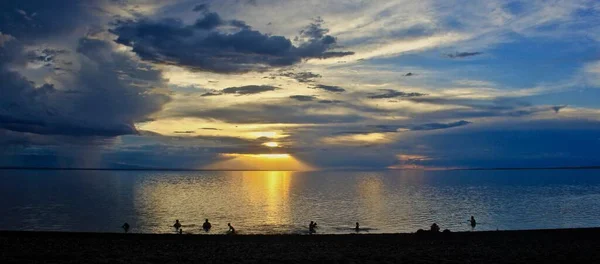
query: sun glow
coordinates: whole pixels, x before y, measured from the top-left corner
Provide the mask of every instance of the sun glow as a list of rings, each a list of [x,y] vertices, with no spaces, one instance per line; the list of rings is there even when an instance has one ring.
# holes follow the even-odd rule
[[[220,155],[227,157],[242,157],[257,158],[276,159],[281,159],[290,158],[292,157],[288,154],[248,154],[230,153],[225,153]]]
[[[205,169],[226,170],[260,170],[283,171],[301,171],[312,170],[313,168],[289,154],[285,153],[254,154],[240,153],[220,153],[221,160],[209,165],[205,167]]]
[[[284,138],[288,136],[284,133],[280,131],[281,132],[269,131],[256,131],[254,132],[249,132],[249,134],[251,137],[258,138],[262,138],[260,137],[275,139],[280,138]]]
[[[262,144],[265,146],[274,148],[275,147],[279,147],[279,144],[276,142],[267,142]]]

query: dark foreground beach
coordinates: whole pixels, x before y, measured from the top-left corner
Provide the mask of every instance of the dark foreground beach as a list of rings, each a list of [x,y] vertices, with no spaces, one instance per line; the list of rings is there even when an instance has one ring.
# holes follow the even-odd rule
[[[239,235],[235,236],[205,235],[127,234],[44,232],[0,232],[0,263],[183,263],[187,262],[202,263],[293,263],[316,262],[339,263],[571,263],[600,263],[600,228],[586,229],[470,232],[427,234],[336,235]]]

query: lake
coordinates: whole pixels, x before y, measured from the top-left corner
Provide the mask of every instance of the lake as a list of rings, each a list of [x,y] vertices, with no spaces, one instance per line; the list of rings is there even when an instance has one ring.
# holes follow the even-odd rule
[[[444,229],[455,231],[472,230],[467,221],[472,214],[479,221],[476,230],[500,230],[587,227],[600,227],[600,170],[426,171],[381,171],[263,172],[153,171],[57,171],[35,170],[0,170],[0,230],[88,231],[93,232],[122,232],[120,226],[126,221],[132,226],[131,233],[174,233],[172,226],[176,218],[181,221],[185,233],[206,234],[199,228],[207,217],[214,227],[208,234],[223,234],[229,221],[240,233],[255,234],[306,233],[308,223],[315,220],[318,224],[318,233],[352,233],[356,221],[370,233],[415,232],[418,228],[427,229],[434,222]]]

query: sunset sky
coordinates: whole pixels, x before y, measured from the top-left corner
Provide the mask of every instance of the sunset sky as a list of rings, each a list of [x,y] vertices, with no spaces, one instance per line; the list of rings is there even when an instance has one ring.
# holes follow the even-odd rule
[[[477,1],[442,0],[398,1],[337,0],[293,1],[263,0],[176,1],[168,0],[0,0],[0,166],[127,168],[261,169],[271,170],[420,168],[529,167],[588,166],[600,163],[600,0],[543,1],[539,0],[515,1],[499,0]]]

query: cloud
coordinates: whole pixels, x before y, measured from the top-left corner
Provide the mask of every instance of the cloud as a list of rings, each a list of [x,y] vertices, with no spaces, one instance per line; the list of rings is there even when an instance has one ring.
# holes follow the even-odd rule
[[[445,129],[464,126],[472,123],[464,120],[448,123],[435,123],[417,124],[395,125],[390,124],[380,125],[372,125],[366,126],[366,129],[357,130],[351,131],[344,131],[338,132],[335,134],[358,134],[381,133],[391,133],[411,131],[427,131],[434,130]]]
[[[177,134],[194,134],[195,132],[196,131],[192,131],[188,130],[189,131],[175,131],[172,133]]]
[[[559,113],[560,110],[567,107],[566,105],[562,105],[558,106],[552,106],[551,108],[555,113]]]
[[[303,104],[299,105],[248,103],[234,105],[225,107],[202,109],[193,108],[183,109],[178,109],[168,113],[166,117],[171,118],[192,117],[213,120],[217,120],[229,123],[246,124],[320,124],[343,123],[353,123],[365,120],[364,116],[354,113],[340,114],[328,113],[329,104]]]
[[[444,129],[462,126],[472,123],[464,120],[460,120],[460,121],[449,123],[430,123],[411,127],[410,129],[414,131],[425,130],[433,130]]]
[[[103,136],[107,137],[137,133],[134,123],[147,120],[150,115],[162,109],[162,106],[170,100],[168,96],[157,92],[156,88],[165,86],[161,73],[148,65],[131,60],[126,54],[113,52],[110,43],[99,40],[83,38],[78,43],[77,54],[80,66],[79,70],[61,80],[60,85],[45,83],[37,86],[19,73],[10,70],[14,64],[26,59],[27,55],[16,39],[0,47],[0,54],[11,54],[0,56],[0,88],[3,94],[0,98],[0,128],[20,132],[51,135],[86,136]]]
[[[326,100],[320,100],[317,102],[324,104],[331,104],[340,103],[343,101],[339,100],[328,100],[324,99]]]
[[[326,85],[320,84],[318,84],[312,87],[314,89],[319,89],[331,92],[338,93],[344,92],[346,91],[345,89],[338,86]]]
[[[454,52],[456,53],[451,53],[444,55],[447,57],[452,59],[459,58],[463,58],[468,57],[475,56],[483,54],[482,52]]]
[[[207,92],[203,94],[200,95],[203,97],[213,96],[217,96],[222,95],[222,93],[215,91],[210,91],[212,92]]]
[[[299,101],[313,101],[317,98],[316,96],[302,95],[293,95],[288,98],[290,98]]]
[[[145,18],[137,20],[122,20],[117,22],[111,32],[119,37],[114,41],[120,44],[131,47],[136,54],[144,60],[162,64],[182,66],[195,71],[203,71],[219,73],[239,73],[255,71],[265,71],[269,69],[295,65],[306,59],[318,59],[347,56],[354,53],[333,51],[337,46],[335,38],[326,34],[328,30],[322,27],[322,21],[317,21],[311,24],[301,32],[296,45],[290,40],[282,36],[276,36],[259,32],[250,28],[245,22],[238,20],[224,20],[217,13],[207,12],[192,25],[185,25],[181,20],[173,19],[152,20]],[[223,26],[237,26],[236,30],[227,29]]]
[[[14,36],[21,41],[29,43],[36,39],[45,38],[72,32],[80,23],[85,18],[89,20],[93,18],[92,9],[99,6],[103,2],[84,2],[76,0],[55,0],[51,1],[35,0],[4,0],[0,2],[0,32]]]
[[[384,92],[384,93],[368,96],[368,98],[375,99],[395,98],[398,97],[418,97],[428,95],[426,94],[413,92],[409,93],[394,90],[390,89],[381,89],[379,90]]]
[[[208,4],[204,3],[205,4],[200,4],[196,5],[193,9],[193,11],[198,12],[203,12],[208,10],[209,8]]]
[[[309,83],[314,81],[314,79],[315,79],[323,77],[319,74],[314,73],[312,72],[307,71],[303,72],[297,72],[299,73],[291,72],[284,72],[279,74],[279,76],[282,76],[291,78],[297,80],[298,82],[305,83]]]
[[[211,96],[216,96],[226,94],[248,95],[257,94],[265,92],[278,90],[282,88],[266,85],[245,85],[247,86],[233,87],[226,88],[220,91],[215,91],[207,92],[201,95],[202,97]]]
[[[274,91],[282,88],[266,85],[246,85],[248,86],[235,87],[231,87],[223,89],[222,92],[225,94],[230,94],[245,95],[256,94],[265,92],[270,91]]]

